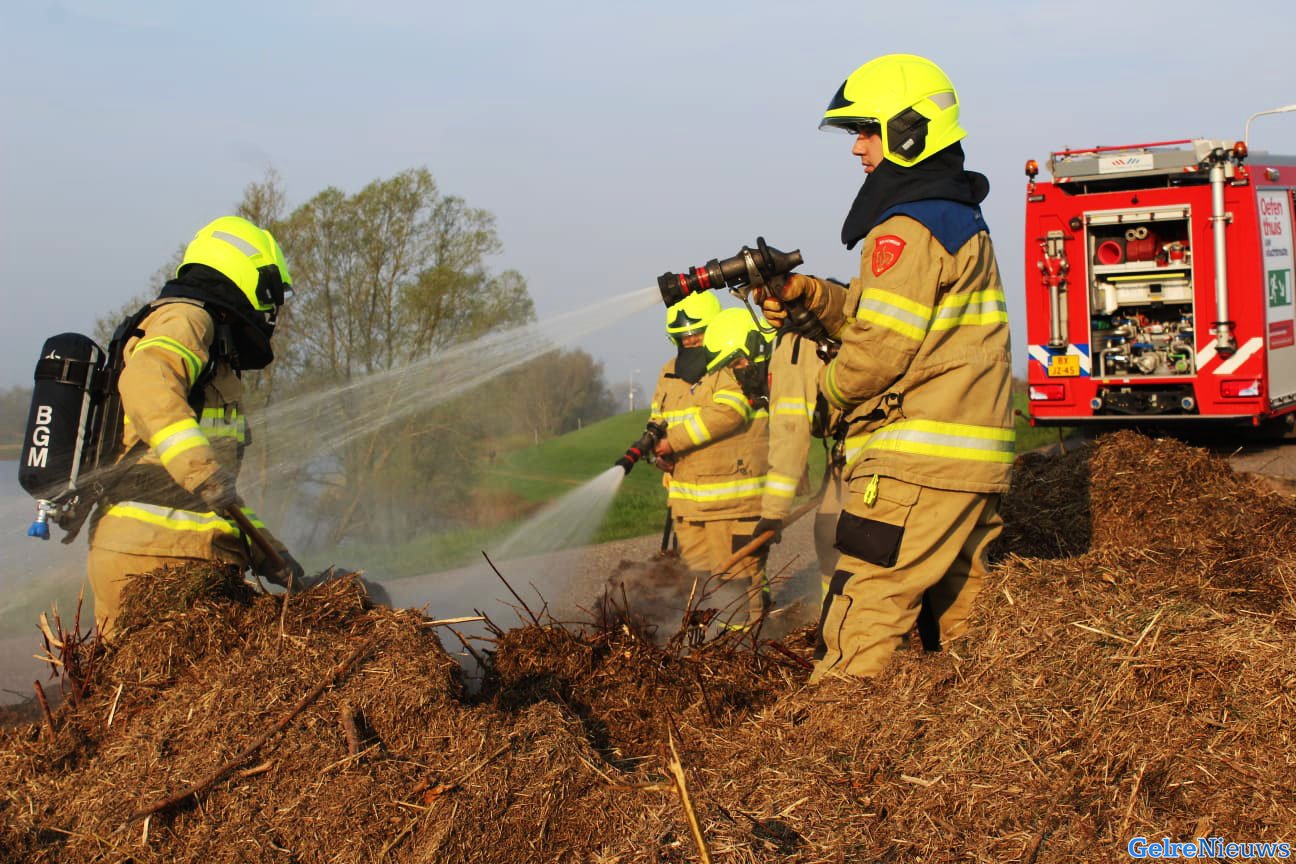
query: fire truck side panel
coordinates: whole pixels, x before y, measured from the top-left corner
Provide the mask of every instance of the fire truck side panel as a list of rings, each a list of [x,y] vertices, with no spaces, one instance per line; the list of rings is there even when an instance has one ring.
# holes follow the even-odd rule
[[[1268,384],[1269,397],[1272,408],[1279,411],[1296,405],[1296,305],[1293,301],[1294,280],[1293,253],[1293,212],[1291,191],[1283,188],[1270,188],[1257,190],[1257,204],[1263,272],[1266,301]]]
[[[1253,179],[1280,179],[1276,171],[1260,165],[1224,185],[1227,317],[1232,323],[1235,351],[1219,351],[1214,328],[1220,317],[1217,305],[1211,185],[1203,177],[1175,185],[1154,181],[1146,188],[1090,187],[1063,181],[1034,183],[1026,204],[1026,299],[1031,422],[1060,423],[1214,420],[1250,424],[1296,409],[1296,273],[1291,189],[1257,186]]]

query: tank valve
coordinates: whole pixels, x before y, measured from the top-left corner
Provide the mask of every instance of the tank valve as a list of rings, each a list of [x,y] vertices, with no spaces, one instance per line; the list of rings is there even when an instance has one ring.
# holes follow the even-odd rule
[[[47,540],[51,539],[48,522],[50,513],[54,510],[52,502],[45,500],[37,500],[37,516],[28,529],[27,536]]]

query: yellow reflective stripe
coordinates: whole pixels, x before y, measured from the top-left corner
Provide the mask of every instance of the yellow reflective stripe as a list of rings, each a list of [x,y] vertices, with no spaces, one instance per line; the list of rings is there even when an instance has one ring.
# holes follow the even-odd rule
[[[872,437],[871,433],[846,438],[843,445],[843,454],[845,461],[845,465],[848,467],[854,464],[862,454],[868,440]]]
[[[172,530],[193,532],[214,530],[226,534],[236,536],[242,533],[234,522],[212,511],[202,512],[171,508],[135,501],[125,501],[109,506],[104,516],[132,519]],[[241,510],[253,526],[259,529],[266,529],[265,525],[251,508],[242,506]]]
[[[1002,463],[1012,463],[1015,453],[1015,431],[1010,429],[925,420],[902,420],[877,430],[869,436],[864,448],[956,459]]]
[[[179,432],[187,430],[198,430],[199,424],[194,418],[184,418],[184,419],[174,422],[164,427],[149,438],[149,446],[156,449],[169,437]]]
[[[203,365],[197,356],[188,348],[181,343],[169,337],[161,336],[156,336],[143,339],[137,343],[133,350],[131,355],[143,349],[156,347],[169,351],[181,357],[186,366],[188,377],[188,383],[191,387],[196,380]]]
[[[204,428],[208,437],[213,439],[226,438],[231,438],[236,439],[239,443],[243,443],[245,439],[242,428],[236,425],[231,425],[211,426],[204,424]]]
[[[670,485],[669,497],[679,499],[698,502],[715,502],[753,497],[762,495],[766,479],[763,475],[738,481],[701,484],[683,482],[675,478]]]
[[[823,387],[825,398],[837,408],[848,408],[850,404],[838,386],[836,380],[836,370],[837,358],[834,358],[827,366],[823,378]]]
[[[965,325],[986,325],[1008,323],[1006,299],[1001,289],[985,289],[985,290],[959,295],[950,295],[941,302],[932,325],[932,330],[946,330]]]
[[[922,341],[926,334],[926,329],[916,327],[906,322],[885,314],[873,310],[861,308],[857,315],[857,319],[867,321],[884,327],[915,341]]]
[[[894,314],[902,314],[917,325],[924,325],[931,317],[932,311],[931,307],[899,294],[877,287],[871,287],[863,292],[861,296],[861,306],[867,301],[871,308],[882,308]]]
[[[934,323],[932,329],[934,331],[941,331],[951,329],[958,326],[970,326],[1008,324],[1007,310],[1002,311],[963,315],[953,319],[942,319]]]
[[[131,519],[171,530],[192,532],[213,531],[237,536],[240,532],[234,523],[212,512],[201,513],[192,511],[162,507],[141,502],[125,501],[113,505],[107,509],[104,516]]]
[[[752,416],[752,407],[746,397],[740,392],[722,390],[715,393],[712,400],[719,404],[734,408],[746,420],[750,420]]]
[[[235,438],[239,444],[246,442],[246,419],[240,415],[236,408],[231,410],[229,419],[225,418],[226,410],[221,408],[208,408],[203,410],[200,426],[204,429],[211,438]]]
[[[186,451],[203,446],[210,446],[210,440],[197,429],[192,432],[186,434],[184,438],[171,443],[165,450],[155,450],[163,466],[169,465],[173,460]]]
[[[266,525],[261,521],[251,507],[241,507],[240,510],[248,519],[253,526],[258,529],[265,529]]]
[[[806,399],[797,397],[781,397],[775,402],[773,413],[777,416],[804,416],[811,419],[814,410]]]
[[[190,417],[171,424],[151,436],[149,443],[165,467],[180,454],[196,447],[210,446],[210,442],[199,427],[198,423]]]
[[[775,497],[791,499],[795,497],[797,488],[799,484],[799,478],[773,471],[770,471],[766,478],[765,493]]]
[[[870,288],[863,293],[856,314],[857,319],[863,319],[887,328],[916,341],[921,341],[925,336],[932,317],[932,311],[930,307],[898,294],[878,288]]]
[[[693,444],[698,446],[711,440],[711,434],[700,417],[700,410],[697,406],[688,409],[663,412],[661,418],[667,423],[668,427],[683,426],[686,430]]]
[[[711,440],[712,436],[701,417],[699,409],[692,409],[690,415],[684,422],[684,426],[690,437],[694,445],[699,445],[707,443]]]

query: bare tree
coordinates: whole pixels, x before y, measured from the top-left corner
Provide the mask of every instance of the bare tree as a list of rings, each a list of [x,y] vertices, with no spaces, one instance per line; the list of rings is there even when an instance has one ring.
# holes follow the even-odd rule
[[[582,350],[550,352],[512,373],[504,381],[500,387],[512,394],[509,402],[514,430],[545,437],[574,430],[581,423],[589,423],[612,415],[616,409],[616,401],[607,384],[602,364]]]
[[[295,280],[291,338],[281,347],[297,388],[345,383],[360,375],[390,370],[494,329],[518,325],[534,318],[534,308],[521,275],[511,271],[492,273],[486,260],[501,250],[492,215],[455,197],[442,195],[429,170],[413,169],[371,183],[351,197],[336,188],[325,189],[292,213],[283,226],[283,240]],[[356,529],[364,517],[387,526],[408,522],[417,513],[443,511],[455,505],[448,484],[463,487],[471,481],[475,430],[450,418],[443,409],[424,412],[395,428],[372,432],[337,448],[328,461],[333,541]],[[329,409],[351,415],[382,413],[382,408],[339,400]],[[394,489],[419,496],[418,506],[392,504]]]

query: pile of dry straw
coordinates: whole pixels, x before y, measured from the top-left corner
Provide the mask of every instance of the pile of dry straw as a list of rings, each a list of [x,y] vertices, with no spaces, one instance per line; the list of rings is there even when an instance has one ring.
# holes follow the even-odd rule
[[[292,599],[282,621],[279,603],[208,573],[159,575],[135,607],[150,609],[100,663],[84,696],[55,710],[48,722],[10,727],[0,739],[0,861],[293,861],[618,862],[725,861],[1122,861],[1131,836],[1296,840],[1296,554],[1296,503],[1230,471],[1220,458],[1180,444],[1121,432],[1063,457],[1026,457],[1017,468],[1002,551],[967,640],[936,655],[907,650],[876,680],[805,687],[806,633],[775,645],[730,644],[684,657],[653,646],[628,625],[576,633],[533,625],[501,635],[483,692],[471,696],[428,620],[414,612],[370,608],[356,584],[336,581]],[[667,767],[674,743],[690,805]]]

